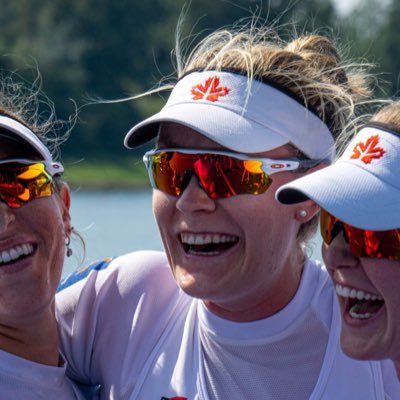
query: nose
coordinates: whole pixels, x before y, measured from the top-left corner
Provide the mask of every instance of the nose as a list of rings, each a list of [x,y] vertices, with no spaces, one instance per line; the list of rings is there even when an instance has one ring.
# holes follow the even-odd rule
[[[215,210],[216,206],[216,202],[207,195],[207,194],[201,187],[196,176],[192,175],[188,184],[185,188],[176,202],[176,206],[180,211],[184,213],[200,211],[204,211],[211,212]]]
[[[327,268],[329,272],[333,272],[337,269],[346,268],[351,268],[356,267],[359,263],[359,258],[357,257],[351,252],[349,244],[344,235],[344,231],[340,232],[342,233],[336,235],[329,245],[323,242],[322,249],[322,254]]]
[[[0,233],[5,233],[11,223],[15,220],[15,214],[14,212],[4,201],[0,200]]]

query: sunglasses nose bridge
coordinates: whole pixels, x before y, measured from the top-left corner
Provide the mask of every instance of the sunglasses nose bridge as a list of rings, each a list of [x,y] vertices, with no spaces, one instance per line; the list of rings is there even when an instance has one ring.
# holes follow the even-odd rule
[[[349,241],[349,240],[347,232],[344,225],[341,221],[336,221],[333,226],[331,230],[331,242],[339,235],[342,233],[345,241],[348,245]]]
[[[215,210],[215,202],[207,193],[201,185],[199,180],[195,174],[191,174],[191,175],[184,190],[182,190],[176,202],[177,209],[183,213],[191,213],[201,211],[205,211],[209,212]]]
[[[196,181],[196,183],[200,189],[201,189],[209,196],[206,189],[201,180],[201,179],[195,170],[186,170],[184,174],[180,188],[180,196],[190,184],[193,177]]]

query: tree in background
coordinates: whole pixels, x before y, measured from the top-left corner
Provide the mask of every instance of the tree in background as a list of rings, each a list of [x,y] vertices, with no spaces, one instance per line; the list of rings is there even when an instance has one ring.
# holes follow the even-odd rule
[[[171,52],[174,47],[176,24],[186,2],[182,0],[158,0],[144,1],[122,0],[82,0],[76,1],[54,0],[20,0],[4,2],[0,19],[2,34],[0,38],[1,64],[5,70],[21,69],[26,64],[36,64],[43,76],[44,89],[55,102],[57,112],[61,118],[66,118],[73,110],[72,97],[78,104],[83,104],[85,97],[100,97],[106,99],[122,98],[145,91],[157,84],[162,77],[174,75],[174,58]],[[355,43],[349,50],[357,49],[360,55],[380,64],[393,75],[393,91],[397,86],[397,72],[400,66],[398,38],[399,2],[393,0],[389,13],[383,8],[371,8],[369,14],[362,8],[343,21],[343,31],[331,1],[319,0],[306,0],[289,2],[280,0],[193,0],[186,9],[186,15],[182,36],[189,47],[212,30],[231,24],[239,19],[258,15],[283,27],[282,34],[287,30],[297,29],[301,33],[321,28],[326,33],[329,26],[343,38],[348,38]],[[157,95],[142,100],[116,104],[102,104],[83,107],[80,113],[80,123],[76,126],[70,139],[63,147],[64,158],[75,160],[84,159],[120,160],[133,153],[123,149],[122,142],[124,135],[133,124],[161,107],[163,99]],[[365,35],[366,27],[376,27],[376,32]],[[365,0],[379,6],[379,0]],[[380,22],[373,23],[374,18]]]

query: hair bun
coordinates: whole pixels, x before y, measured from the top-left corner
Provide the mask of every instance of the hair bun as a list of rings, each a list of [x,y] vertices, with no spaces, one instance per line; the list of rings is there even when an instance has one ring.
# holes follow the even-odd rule
[[[297,38],[288,44],[285,49],[299,55],[304,60],[310,63],[310,66],[326,74],[330,79],[332,83],[341,84],[347,84],[348,82],[347,75],[343,68],[341,68],[341,57],[335,45],[329,38],[318,35],[308,35]]]

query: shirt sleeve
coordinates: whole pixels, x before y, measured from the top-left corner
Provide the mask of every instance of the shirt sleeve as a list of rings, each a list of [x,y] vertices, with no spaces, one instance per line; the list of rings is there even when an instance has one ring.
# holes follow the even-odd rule
[[[80,382],[90,385],[105,384],[127,379],[125,375],[129,373],[129,380],[134,381],[155,345],[173,311],[179,290],[174,280],[164,253],[152,251],[141,251],[128,254],[123,256],[94,263],[74,273],[62,281],[56,297],[56,307],[63,353],[68,362],[70,376]]]

